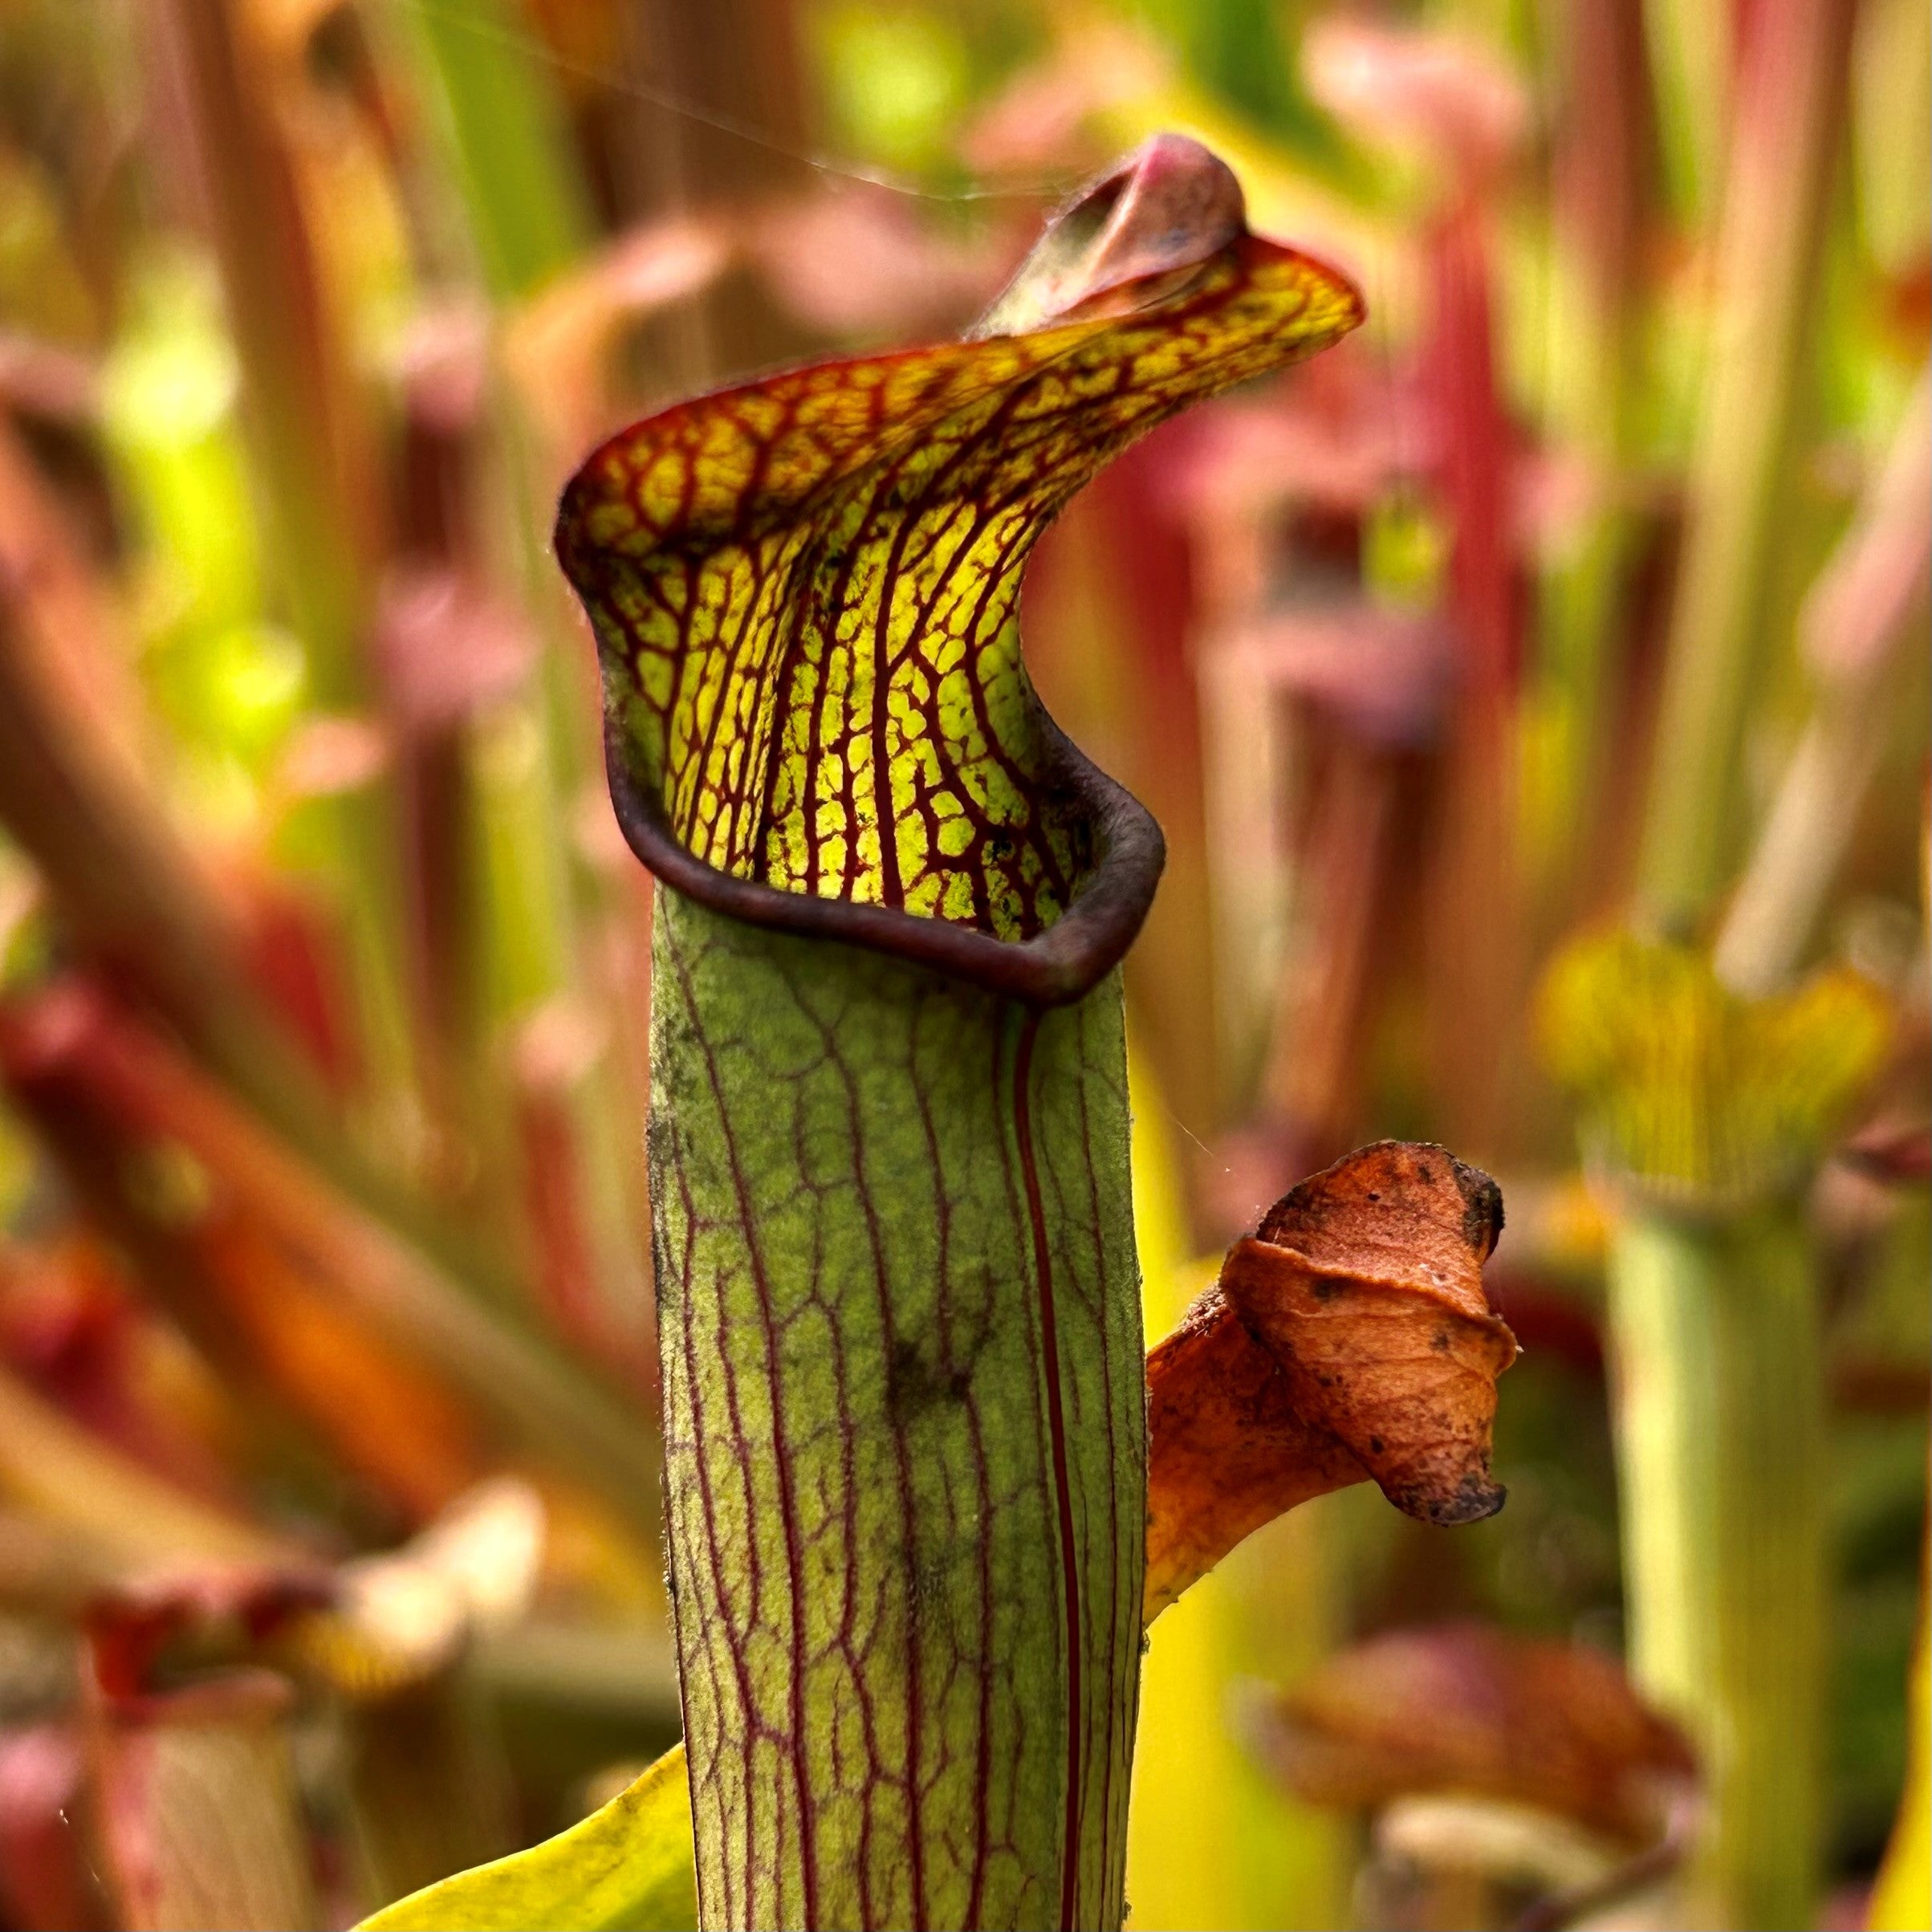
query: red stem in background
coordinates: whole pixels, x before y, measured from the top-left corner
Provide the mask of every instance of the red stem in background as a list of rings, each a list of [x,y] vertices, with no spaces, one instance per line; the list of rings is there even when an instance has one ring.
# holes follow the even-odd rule
[[[1494,271],[1484,208],[1472,191],[1460,197],[1438,221],[1426,244],[1430,318],[1420,356],[1419,379],[1432,441],[1438,498],[1451,543],[1445,610],[1454,644],[1450,729],[1429,927],[1438,1101],[1453,1140],[1478,1158],[1494,1156],[1506,1114],[1505,1082],[1511,1061],[1495,1049],[1512,1024],[1523,978],[1515,816],[1520,608],[1512,524],[1515,477],[1514,433],[1499,387],[1491,319]]]
[[[1501,737],[1513,714],[1519,655],[1515,550],[1511,528],[1515,477],[1513,431],[1499,389],[1493,336],[1491,248],[1483,206],[1473,193],[1462,196],[1437,222],[1425,246],[1431,319],[1420,354],[1419,378],[1431,432],[1437,493],[1451,534],[1449,608],[1458,637],[1458,718],[1486,739]]]

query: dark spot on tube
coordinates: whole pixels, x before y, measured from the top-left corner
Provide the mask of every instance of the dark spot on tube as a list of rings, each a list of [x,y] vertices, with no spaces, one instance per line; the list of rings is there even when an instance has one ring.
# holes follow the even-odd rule
[[[954,1366],[943,1370],[929,1362],[914,1342],[903,1339],[897,1344],[887,1366],[887,1398],[894,1418],[902,1424],[912,1421],[942,1402],[960,1403],[967,1399],[970,1389],[970,1365]]]

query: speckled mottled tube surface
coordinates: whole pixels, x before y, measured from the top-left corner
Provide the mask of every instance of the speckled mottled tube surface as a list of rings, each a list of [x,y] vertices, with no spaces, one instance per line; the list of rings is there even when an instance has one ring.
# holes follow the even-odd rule
[[[1146,1471],[1139,1286],[1132,1241],[1121,1006],[1114,976],[1077,1004],[1039,1014],[896,960],[844,947],[833,974],[820,942],[758,931],[660,893],[651,1166],[657,1210],[670,1544],[704,1920],[708,1926],[1038,1926],[1118,1925],[1139,1651]]]

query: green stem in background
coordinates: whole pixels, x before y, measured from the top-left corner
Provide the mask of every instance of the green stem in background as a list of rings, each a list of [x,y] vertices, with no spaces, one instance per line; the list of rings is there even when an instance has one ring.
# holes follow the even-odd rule
[[[1820,1855],[1820,1705],[1826,1664],[1822,1593],[1830,1567],[1822,1519],[1823,1397],[1816,1275],[1800,1203],[1834,1122],[1877,1062],[1889,1026],[1883,1001],[1851,974],[1823,974],[1779,998],[1745,999],[1721,983],[1702,954],[1621,937],[1582,942],[1558,960],[1546,985],[1542,1019],[1552,1069],[1580,1096],[1585,1149],[1615,1199],[1608,1284],[1631,1661],[1637,1682],[1686,1725],[1706,1762],[1709,1808],[1689,1901],[1696,1925],[1796,1929],[1812,1924]]]
[[[380,520],[372,452],[360,441],[352,374],[344,352],[334,291],[323,286],[291,157],[274,120],[276,77],[250,39],[250,21],[230,0],[171,0],[153,10],[156,116],[181,132],[189,181],[221,268],[225,300],[241,370],[255,476],[276,559],[276,592],[303,648],[312,698],[327,712],[366,710],[372,693],[368,632]],[[393,799],[366,778],[311,803],[299,828],[303,857],[321,877],[343,920],[353,970],[360,1036],[376,1117],[408,1125],[421,1107],[409,1006]]]
[[[1632,1670],[1667,1707],[1698,1718],[1712,1823],[1690,1875],[1692,1923],[1799,1929],[1814,1922],[1821,1840],[1825,1549],[1821,1498],[1824,1438],[1814,1265],[1799,1211],[1784,1206],[1705,1223],[1666,1210],[1635,1209],[1618,1222],[1609,1255],[1609,1304],[1617,1370],[1619,1470]]]
[[[368,692],[366,626],[374,498],[369,490],[368,453],[356,444],[349,374],[340,352],[329,291],[322,288],[290,158],[272,122],[272,80],[242,40],[249,26],[230,0],[170,0],[158,11],[155,35],[167,87],[157,92],[157,111],[181,108],[193,190],[221,267],[229,320],[243,373],[246,409],[262,494],[280,563],[279,588],[308,653],[311,687],[321,706],[343,710],[360,702]]]
[[[580,257],[591,233],[590,215],[561,108],[548,76],[531,57],[527,27],[504,0],[395,0],[383,10],[413,47],[454,180],[460,191],[486,284],[498,300],[523,298]]]
[[[1658,0],[1640,9],[1653,85],[1657,104],[1657,123],[1663,186],[1682,225],[1692,228],[1708,218],[1723,190],[1725,141],[1734,100],[1734,10],[1714,0]]]
[[[1664,933],[1687,933],[1700,923],[1736,860],[1739,766],[1751,702],[1768,661],[1768,596],[1794,422],[1804,387],[1805,335],[1825,208],[1844,130],[1845,84],[1854,9],[1850,0],[1792,0],[1767,11],[1747,51],[1716,253],[1716,285],[1702,421],[1690,477],[1687,527],[1672,619],[1637,891],[1644,917]]]
[[[1819,1581],[1828,1572],[1816,1485],[1820,1442],[1817,1283],[1795,1208],[1829,1122],[1877,1053],[1876,1022],[1857,1023],[1853,994],[1826,981],[1781,1000],[1742,1000],[1694,955],[1614,942],[1580,950],[1553,974],[1554,1055],[1585,1098],[1586,1138],[1629,1191],[1613,1230],[1609,1314],[1620,1348],[1617,1422],[1633,1653],[1639,1681],[1684,1718],[1710,1764],[1713,1803],[1692,1904],[1706,1923],[1780,1927],[1811,1925],[1819,1873],[1819,1697],[1825,1666]],[[1740,770],[1750,711],[1772,643],[1770,589],[1793,429],[1805,384],[1805,322],[1841,136],[1853,6],[1849,0],[1791,0],[1759,20],[1742,63],[1718,234],[1712,330],[1637,884],[1640,918],[1653,931],[1685,936],[1703,926],[1739,854]]]
[[[1144,916],[1161,860],[1158,830],[1053,728],[1027,684],[1012,622],[1020,564],[1047,520],[1109,454],[1186,404],[1326,344],[1360,319],[1359,299],[1331,270],[1247,234],[1233,177],[1195,144],[1163,136],[1064,214],[973,340],[786,374],[666,410],[595,452],[564,494],[557,555],[598,630],[613,803],[632,847],[657,876],[650,1140],[670,1556],[704,1924],[1104,1927],[1120,1924],[1145,1552],[1147,1454],[1118,962]]]

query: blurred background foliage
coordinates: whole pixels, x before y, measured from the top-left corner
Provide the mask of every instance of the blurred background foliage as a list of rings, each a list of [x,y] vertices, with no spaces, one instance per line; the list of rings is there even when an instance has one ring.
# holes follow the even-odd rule
[[[331,1924],[576,1818],[677,1732],[659,1559],[644,1110],[650,898],[604,801],[592,651],[545,551],[555,489],[597,437],[673,397],[784,360],[951,332],[986,305],[1050,206],[1113,153],[1165,127],[1205,138],[1242,174],[1255,226],[1336,260],[1365,288],[1370,324],[1329,356],[1165,428],[1100,479],[1048,537],[1026,587],[1028,658],[1055,715],[1163,822],[1169,872],[1128,976],[1149,1332],[1165,1332],[1226,1244],[1295,1178],[1373,1137],[1438,1137],[1502,1179],[1511,1217],[1492,1282],[1524,1348],[1498,1419],[1505,1514],[1449,1535],[1348,1491],[1275,1524],[1162,1620],[1148,1657],[1129,1892],[1141,1927],[1500,1924],[1533,1896],[1597,1880],[1625,1852],[1564,1816],[1515,1718],[1444,1770],[1409,1678],[1324,1678],[1376,1633],[1471,1621],[1620,1658],[1701,1749],[1698,1909],[1713,1922],[1861,1924],[1906,1775],[1908,1662],[1922,1612],[1929,1366],[1926,890],[1929,78],[1924,0],[0,0],[0,1925]],[[1282,1745],[1273,1702],[1361,1682],[1380,1724],[1377,1777],[1327,1781]],[[1872,1923],[1924,1924],[1923,1837],[1894,1855]],[[1653,1893],[1617,1922],[1685,1923]],[[1824,1709],[1812,1784],[1806,1685]]]

